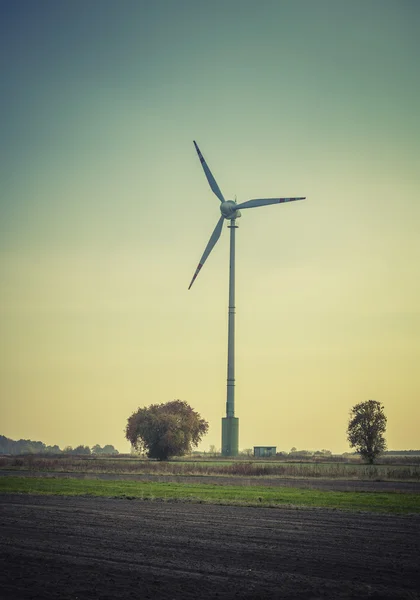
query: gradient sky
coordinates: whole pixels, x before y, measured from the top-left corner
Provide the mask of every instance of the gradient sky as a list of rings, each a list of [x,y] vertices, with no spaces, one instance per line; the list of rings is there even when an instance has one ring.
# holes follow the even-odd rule
[[[236,414],[240,420],[240,448],[273,444],[280,450],[326,448],[339,453],[347,450],[346,429],[350,407],[369,398],[383,402],[388,419],[387,440],[390,449],[420,448],[420,394],[420,197],[420,4],[414,0],[259,0],[148,0],[39,0],[2,0],[0,18],[0,152],[0,433],[14,439],[28,438],[62,446],[113,444],[122,452],[130,448],[124,437],[125,421],[137,407],[179,398],[188,402],[211,424],[201,448],[221,445],[221,424],[226,398],[228,233],[226,229],[190,292],[186,289],[219,215],[219,202],[210,190],[191,141],[196,139],[225,197],[243,201],[255,197],[305,195],[305,201],[244,211],[237,232],[237,313]]]

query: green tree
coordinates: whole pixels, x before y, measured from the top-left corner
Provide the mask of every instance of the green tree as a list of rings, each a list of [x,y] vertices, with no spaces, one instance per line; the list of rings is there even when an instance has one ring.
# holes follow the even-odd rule
[[[384,436],[386,428],[387,418],[384,413],[384,407],[380,402],[373,400],[369,400],[355,405],[351,410],[347,431],[347,436],[351,447],[355,448],[365,461],[372,464],[378,455],[386,449],[386,442]]]
[[[45,451],[46,453],[55,454],[60,454],[61,452],[61,451],[58,445],[54,445],[52,446],[46,446]]]
[[[119,453],[119,451],[112,445],[107,444],[109,445],[104,445],[103,449],[102,447],[102,452],[103,454],[118,455]]]
[[[90,455],[91,453],[90,447],[88,446],[80,445],[73,449],[73,454],[78,455]]]
[[[115,455],[119,454],[118,450],[112,445],[106,445],[102,448],[99,444],[94,445],[91,449],[92,454],[99,455],[105,455],[107,454],[111,455]]]
[[[148,407],[140,408],[129,417],[126,428],[126,438],[136,450],[145,452],[149,458],[156,458],[160,460],[166,460],[172,456],[182,456],[190,452],[193,446],[197,446],[201,439],[208,431],[208,423],[184,401],[175,400],[170,402],[159,404],[153,404]]]

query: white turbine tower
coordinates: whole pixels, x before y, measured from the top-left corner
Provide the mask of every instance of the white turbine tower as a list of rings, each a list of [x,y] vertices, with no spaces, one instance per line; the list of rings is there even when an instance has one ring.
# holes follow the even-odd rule
[[[239,419],[235,417],[235,400],[234,396],[235,386],[234,344],[235,330],[235,239],[236,219],[241,216],[239,209],[245,209],[305,199],[305,197],[281,198],[268,198],[252,199],[239,204],[232,200],[225,200],[221,191],[195,141],[193,142],[211,189],[221,202],[220,207],[221,216],[211,236],[192,279],[188,289],[191,287],[213,248],[220,237],[224,219],[230,221],[230,260],[228,323],[228,349],[226,417],[222,418],[222,455],[227,456],[236,456],[238,452],[239,426]]]

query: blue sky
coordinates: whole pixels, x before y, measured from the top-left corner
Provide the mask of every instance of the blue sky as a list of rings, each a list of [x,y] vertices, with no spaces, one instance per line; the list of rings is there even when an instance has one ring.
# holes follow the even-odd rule
[[[228,236],[226,230],[189,293],[187,287],[219,214],[218,202],[208,187],[191,140],[196,139],[225,196],[243,201],[255,197],[307,195],[307,201],[243,212],[237,242],[237,414],[240,419],[240,447],[276,443],[279,449],[328,447],[335,451],[346,451],[345,427],[351,405],[372,398],[385,403],[389,447],[418,447],[419,341],[419,216],[420,151],[419,80],[420,9],[417,2],[363,1],[164,2],[22,2],[2,2],[0,26],[1,93],[0,234],[1,419],[5,436],[34,438],[61,445],[112,443],[124,450],[123,431],[127,417],[140,405],[180,398],[192,404],[211,424],[203,447],[220,444],[220,422],[225,406],[228,258]]]

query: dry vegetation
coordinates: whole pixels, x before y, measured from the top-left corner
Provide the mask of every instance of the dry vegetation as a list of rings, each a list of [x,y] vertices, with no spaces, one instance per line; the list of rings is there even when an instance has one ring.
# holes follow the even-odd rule
[[[224,476],[268,477],[283,478],[321,478],[390,481],[420,481],[420,464],[416,457],[410,457],[409,461],[399,458],[393,465],[389,459],[377,465],[366,465],[353,459],[346,462],[316,462],[312,461],[302,462],[290,461],[224,460],[177,460],[161,462],[128,456],[116,458],[66,456],[47,457],[32,455],[22,456],[0,456],[0,469],[9,470],[60,472],[134,474],[196,476]]]

